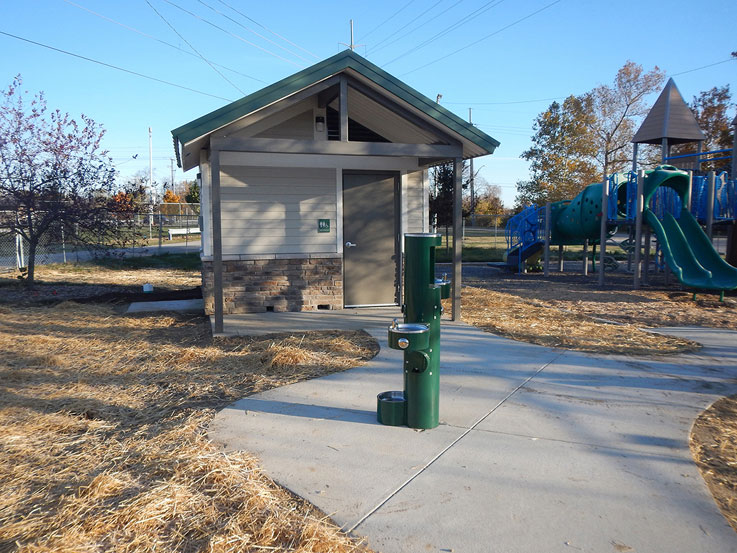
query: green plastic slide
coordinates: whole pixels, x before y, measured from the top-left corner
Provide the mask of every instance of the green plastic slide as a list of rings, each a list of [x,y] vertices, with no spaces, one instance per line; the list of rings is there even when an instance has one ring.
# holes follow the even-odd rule
[[[670,213],[666,213],[662,224],[651,210],[645,209],[645,216],[648,223],[656,233],[666,260],[672,272],[684,286],[695,288],[718,290],[731,290],[737,288],[737,269],[726,263],[712,245],[708,237],[688,210],[682,209],[679,220],[675,219]]]
[[[737,269],[724,261],[696,220],[686,208],[682,208],[678,221],[671,213],[666,213],[662,223],[651,210],[646,208],[644,212],[645,221],[651,226],[657,236],[666,260],[672,272],[683,285],[694,288],[717,290],[732,290],[737,288]],[[682,206],[688,205],[690,192],[688,173],[666,165],[647,172],[644,184],[644,205],[648,205],[657,188],[661,186],[672,188],[680,197]]]

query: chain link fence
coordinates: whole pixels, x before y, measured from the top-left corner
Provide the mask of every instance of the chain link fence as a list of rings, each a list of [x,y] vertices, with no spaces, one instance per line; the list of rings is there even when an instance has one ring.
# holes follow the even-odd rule
[[[200,204],[173,203],[165,203],[145,206],[133,218],[133,227],[136,233],[137,248],[130,248],[130,253],[140,253],[142,247],[156,246],[159,242],[184,242],[186,251],[189,242],[198,243],[200,234],[199,216],[200,212]],[[60,224],[43,235],[37,246],[35,260],[36,265],[85,261],[94,256],[93,252],[83,245],[72,243],[66,238],[63,226]],[[13,234],[7,229],[0,229],[0,272],[11,272],[27,267],[29,247],[28,242],[18,234]],[[123,250],[119,253],[126,254],[129,250]]]

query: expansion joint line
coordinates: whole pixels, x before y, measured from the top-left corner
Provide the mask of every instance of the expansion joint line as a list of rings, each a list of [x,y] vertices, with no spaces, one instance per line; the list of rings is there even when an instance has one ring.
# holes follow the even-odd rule
[[[344,529],[345,533],[350,533],[355,530],[396,495],[420,475],[484,421],[508,400],[529,382],[549,366],[562,356],[564,352],[560,352],[521,383],[489,411],[482,416],[459,436],[438,453],[415,473],[382,500],[355,523],[348,528]]]

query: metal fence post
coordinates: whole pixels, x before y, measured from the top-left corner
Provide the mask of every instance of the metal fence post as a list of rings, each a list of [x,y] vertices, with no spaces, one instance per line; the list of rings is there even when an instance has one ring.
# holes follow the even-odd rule
[[[20,234],[16,234],[16,254],[17,268],[20,269],[25,266],[24,253],[23,248],[22,237]]]
[[[66,264],[67,262],[66,252],[65,243],[65,239],[64,226],[62,222],[61,227],[61,235],[62,243],[63,263]]]
[[[544,267],[544,276],[549,277],[550,246],[550,231],[551,205],[549,201],[545,206],[545,234]]]

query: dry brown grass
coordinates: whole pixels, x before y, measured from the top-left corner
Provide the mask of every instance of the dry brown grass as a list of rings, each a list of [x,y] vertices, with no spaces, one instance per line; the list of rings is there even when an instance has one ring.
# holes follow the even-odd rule
[[[561,309],[550,303],[486,289],[467,286],[462,291],[462,317],[463,321],[491,332],[514,339],[550,347],[558,347],[596,353],[635,355],[670,354],[692,351],[700,347],[696,342],[646,332],[630,324],[607,324],[585,315]]]
[[[717,401],[699,416],[693,425],[690,443],[691,452],[711,492],[724,515],[733,528],[737,531],[737,396],[730,396]]]
[[[274,484],[248,453],[224,454],[206,440],[205,429],[215,410],[250,393],[359,365],[376,353],[376,342],[363,332],[318,332],[295,336],[277,335],[257,338],[212,340],[205,318],[170,314],[121,318],[109,307],[64,302],[54,307],[0,307],[0,490],[0,551],[45,552],[118,551],[267,551],[344,552],[363,549],[305,503]]]
[[[681,290],[675,285],[666,286],[662,277],[658,278],[651,276],[652,286],[632,290],[632,276],[620,273],[606,275],[606,285],[603,289],[598,286],[597,275],[587,277],[569,273],[553,273],[546,279],[542,274],[513,275],[508,273],[501,273],[490,279],[469,280],[469,284],[492,289],[529,301],[534,301],[594,318],[602,318],[617,322],[645,327],[690,325],[737,330],[737,305],[736,296],[727,296],[723,302],[719,302],[719,294],[714,292],[699,292],[694,302],[693,291]]]
[[[160,286],[172,289],[190,288],[201,285],[201,274],[196,271],[177,269],[144,268],[133,270],[122,270],[103,267],[87,263],[70,266],[61,265],[41,266],[36,267],[36,278],[45,283],[67,283],[71,280],[75,283],[89,283],[99,285],[134,286],[139,287],[146,283],[155,283]]]

